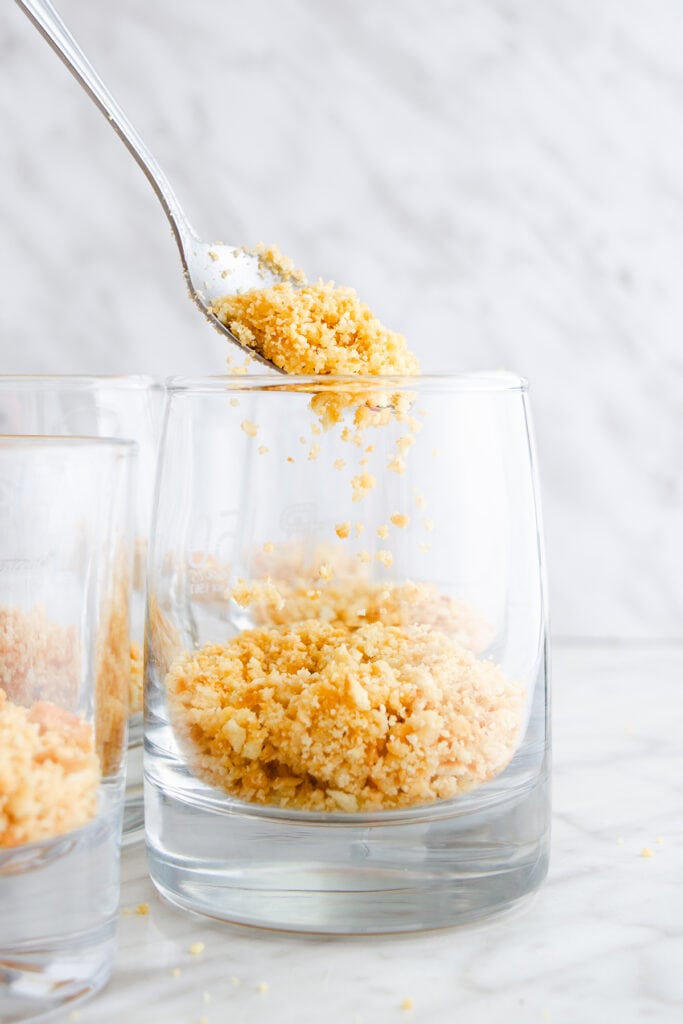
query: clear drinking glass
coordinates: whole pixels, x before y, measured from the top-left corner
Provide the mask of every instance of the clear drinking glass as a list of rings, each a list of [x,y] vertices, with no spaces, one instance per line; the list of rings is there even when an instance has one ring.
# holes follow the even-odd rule
[[[145,818],[151,877],[160,891],[176,905],[231,921],[277,928],[334,933],[404,931],[464,923],[510,907],[539,886],[547,871],[549,827],[548,667],[541,533],[526,383],[505,374],[404,378],[226,378],[169,382],[148,579],[145,751]]]
[[[143,821],[142,762],[142,693],[146,555],[163,397],[163,386],[152,378],[144,376],[16,376],[0,376],[0,433],[13,434],[70,435],[128,438],[136,441],[139,449],[139,461],[135,497],[135,562],[131,616],[131,642],[129,704],[131,712],[124,826],[124,842],[141,838]]]
[[[101,439],[1,436],[0,441],[0,1021],[33,1020],[98,989],[109,977],[114,954],[119,890],[119,855],[125,775],[129,657],[129,613],[132,565],[132,473],[135,450],[134,442]]]

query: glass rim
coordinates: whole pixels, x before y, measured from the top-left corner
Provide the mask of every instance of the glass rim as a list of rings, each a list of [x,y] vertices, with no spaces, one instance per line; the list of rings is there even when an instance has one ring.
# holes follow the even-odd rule
[[[37,450],[55,448],[74,449],[83,448],[103,451],[107,449],[129,456],[137,454],[139,447],[138,442],[133,439],[112,437],[26,434],[0,434],[0,450],[6,450],[14,448],[32,449]]]
[[[16,388],[43,387],[47,388],[59,385],[69,386],[74,389],[86,389],[104,384],[116,388],[135,390],[142,390],[156,387],[160,389],[164,389],[164,378],[145,374],[35,374],[0,374],[0,390],[5,386]]]
[[[293,375],[268,373],[247,375],[172,376],[165,379],[165,387],[168,393],[200,393],[228,391],[268,391],[285,392],[289,391],[316,392],[331,390],[354,391],[366,391],[391,389],[426,391],[424,390],[470,393],[527,392],[529,385],[525,377],[505,371],[467,372],[445,374],[391,375],[332,375]]]

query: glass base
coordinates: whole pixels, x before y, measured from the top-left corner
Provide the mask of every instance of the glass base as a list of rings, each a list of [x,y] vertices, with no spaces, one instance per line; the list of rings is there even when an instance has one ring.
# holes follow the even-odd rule
[[[0,1024],[43,1019],[100,989],[110,975],[115,954],[119,880],[120,790],[103,795],[101,812],[94,821],[63,836],[0,852]]]
[[[44,946],[32,944],[0,948],[0,1024],[18,1024],[23,1021],[37,1021],[62,1020],[65,1010],[70,1010],[101,989],[110,977],[116,952],[115,921],[107,928]]]
[[[137,714],[130,719],[127,757],[125,799],[123,819],[122,838],[122,845],[128,846],[144,839],[144,803],[143,780],[143,730],[141,714]]]
[[[127,847],[144,840],[144,800],[141,787],[137,793],[130,793],[126,789],[126,794],[123,818],[122,846]]]
[[[148,781],[146,785],[147,838],[150,876],[162,895],[177,906],[215,918],[265,928],[331,934],[373,934],[435,929],[473,922],[511,909],[540,886],[548,870],[547,785],[543,778],[532,787],[494,803],[468,796],[430,808],[379,816],[289,814],[232,802],[231,812],[195,805]]]

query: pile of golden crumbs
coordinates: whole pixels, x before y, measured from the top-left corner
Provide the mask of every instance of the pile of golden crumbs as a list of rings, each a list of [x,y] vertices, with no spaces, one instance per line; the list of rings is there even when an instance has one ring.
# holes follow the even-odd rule
[[[314,587],[301,583],[255,584],[250,587],[243,584],[236,589],[243,602],[246,596],[253,606],[255,623],[266,625],[285,625],[312,619],[332,625],[355,629],[379,621],[386,626],[425,626],[438,630],[460,645],[475,653],[483,651],[491,640],[491,628],[484,618],[468,604],[441,593],[434,585],[409,581],[402,583],[380,582],[362,578],[343,578],[324,587]]]
[[[37,606],[28,610],[12,606],[0,606],[0,684],[8,698],[27,704],[44,698],[62,704],[71,704],[77,696],[80,679],[80,649],[75,627],[67,627],[48,621],[44,608]]]
[[[95,815],[97,802],[97,790],[100,780],[99,761],[94,749],[94,735],[92,727],[81,718],[49,702],[39,701],[28,708],[9,700],[4,690],[0,687],[0,848],[8,848],[58,835],[83,825]]]
[[[354,289],[335,286],[333,282],[306,284],[304,275],[274,247],[258,246],[255,251],[267,269],[286,272],[286,280],[268,287],[252,289],[239,295],[228,295],[213,302],[212,312],[244,346],[253,349],[289,374],[416,374],[419,368],[417,358],[409,350],[403,336],[386,328],[358,298]]]
[[[307,621],[284,626],[249,630],[223,644],[213,644],[179,658],[167,676],[170,716],[196,775],[239,799],[300,809],[349,812],[407,807],[455,796],[497,775],[512,758],[521,725],[524,701],[522,686],[508,680],[496,665],[479,659],[442,633],[423,627],[402,628],[375,622],[358,628]]]
[[[0,606],[0,685],[8,699],[26,707],[40,701],[67,708],[74,707],[78,701],[82,670],[81,659],[82,653],[75,627],[49,621],[42,606],[27,609],[14,606]],[[95,725],[96,749],[102,774],[107,776],[121,769],[130,691],[137,685],[137,699],[141,699],[142,669],[140,648],[129,643],[127,576],[122,561],[114,579],[113,593],[102,605],[96,647],[95,686]]]

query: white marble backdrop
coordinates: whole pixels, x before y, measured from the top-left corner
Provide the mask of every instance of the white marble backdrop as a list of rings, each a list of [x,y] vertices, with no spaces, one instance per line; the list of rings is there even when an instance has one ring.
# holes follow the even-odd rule
[[[683,637],[683,493],[683,6],[679,0],[371,0],[97,0],[59,0],[63,15],[171,176],[195,223],[205,235],[236,242],[275,241],[315,275],[353,284],[386,322],[406,333],[428,370],[507,367],[531,379],[542,477],[553,622],[557,635]],[[18,9],[7,1],[0,10],[0,333],[3,372],[221,372],[225,346],[186,298],[166,223],[149,187],[123,147]]]

